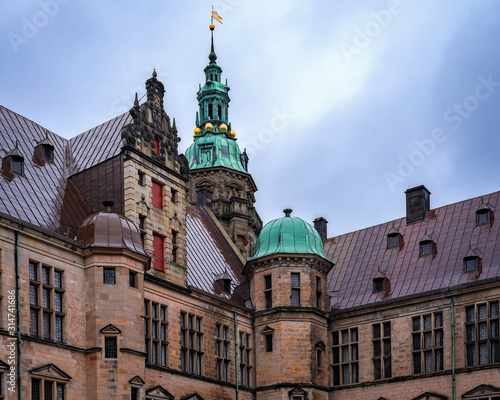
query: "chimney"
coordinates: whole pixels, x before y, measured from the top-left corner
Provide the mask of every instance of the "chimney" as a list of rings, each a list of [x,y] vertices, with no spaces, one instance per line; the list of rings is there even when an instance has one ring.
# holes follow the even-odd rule
[[[210,188],[206,186],[203,186],[196,189],[197,203],[198,206],[202,207],[206,206],[210,208],[211,208],[212,200],[212,196],[213,192]]]
[[[325,218],[321,217],[317,218],[313,221],[314,225],[314,227],[318,232],[323,242],[327,239],[327,226],[328,222]]]
[[[405,191],[406,197],[406,211],[407,224],[424,220],[428,211],[430,210],[430,193],[426,187],[422,185],[409,189]]]

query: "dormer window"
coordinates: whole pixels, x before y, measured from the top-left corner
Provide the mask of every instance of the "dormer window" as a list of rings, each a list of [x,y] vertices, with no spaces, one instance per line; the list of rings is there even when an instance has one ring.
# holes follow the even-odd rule
[[[466,272],[470,272],[478,270],[481,259],[477,256],[470,256],[464,258],[464,271]]]
[[[476,221],[477,225],[482,225],[487,224],[491,222],[492,213],[490,209],[484,208],[485,209],[481,209],[476,212]]]
[[[49,145],[43,145],[43,156],[44,160],[49,162],[53,162],[54,158],[54,150],[53,146]]]
[[[11,161],[11,171],[16,174],[21,175],[23,175],[24,165],[24,158],[20,156],[12,156]]]
[[[387,235],[387,248],[393,248],[400,247],[401,242],[402,238],[401,234],[397,233],[391,233]]]
[[[383,292],[385,289],[386,278],[381,277],[373,279],[373,292],[375,293],[379,292]]]
[[[420,256],[427,256],[425,255],[433,254],[435,251],[435,244],[433,241],[429,240],[424,240],[426,241],[421,241],[419,246],[420,248]]]

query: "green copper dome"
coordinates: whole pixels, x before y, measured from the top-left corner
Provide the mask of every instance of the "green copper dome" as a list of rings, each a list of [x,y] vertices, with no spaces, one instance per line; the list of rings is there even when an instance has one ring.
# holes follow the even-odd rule
[[[251,260],[278,253],[305,254],[315,254],[325,259],[327,259],[323,249],[323,244],[320,236],[316,229],[308,223],[297,217],[290,217],[292,210],[286,208],[285,213],[285,217],[279,218],[269,222],[263,228],[258,237],[255,247],[255,251]]]
[[[223,132],[217,133],[206,131],[204,134],[196,136],[193,144],[186,150],[185,155],[188,160],[190,170],[217,167],[225,167],[245,173],[247,173],[247,163],[248,159],[245,152],[241,153],[238,145],[235,139],[228,137],[227,133]]]

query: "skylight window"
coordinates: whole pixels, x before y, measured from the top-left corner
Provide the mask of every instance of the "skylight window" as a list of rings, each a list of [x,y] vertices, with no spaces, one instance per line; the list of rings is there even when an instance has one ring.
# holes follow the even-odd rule
[[[476,212],[476,221],[477,225],[481,225],[490,223],[491,221],[492,214],[491,210],[487,209],[481,209]]]
[[[392,248],[399,247],[400,245],[401,235],[398,233],[391,233],[387,235],[387,248]]]
[[[420,253],[419,251],[420,256],[425,256],[430,254],[434,254],[436,249],[435,247],[435,243],[432,241],[430,240],[420,241],[419,247]]]
[[[19,175],[23,175],[24,160],[23,157],[18,156],[14,156],[12,157],[11,166],[12,172]]]

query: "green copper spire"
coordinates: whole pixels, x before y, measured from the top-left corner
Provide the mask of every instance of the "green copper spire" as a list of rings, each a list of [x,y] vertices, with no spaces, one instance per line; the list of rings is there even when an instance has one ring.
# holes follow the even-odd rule
[[[198,89],[197,96],[199,110],[196,114],[194,143],[187,149],[185,154],[189,162],[189,170],[216,167],[224,167],[247,173],[248,158],[245,152],[241,152],[235,138],[236,133],[231,130],[231,125],[228,120],[229,86],[221,81],[222,68],[216,64],[217,57],[215,53],[213,35],[214,26],[211,24],[211,50],[209,56],[209,64],[204,68],[205,78],[205,84]]]

